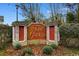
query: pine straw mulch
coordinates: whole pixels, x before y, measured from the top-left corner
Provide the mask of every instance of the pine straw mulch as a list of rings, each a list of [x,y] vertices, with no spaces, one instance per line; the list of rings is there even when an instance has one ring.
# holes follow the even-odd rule
[[[26,47],[31,47],[33,51],[34,56],[44,56],[44,53],[43,55],[42,50],[43,46],[46,46],[44,45],[33,45],[22,47],[21,49],[17,50],[16,51],[10,43],[9,46],[4,50],[0,51],[0,55],[7,56],[21,56],[22,52],[22,49]],[[79,54],[79,50],[77,49],[70,49],[63,46],[58,46],[58,48],[53,50],[52,54],[50,55],[53,56],[78,56]]]

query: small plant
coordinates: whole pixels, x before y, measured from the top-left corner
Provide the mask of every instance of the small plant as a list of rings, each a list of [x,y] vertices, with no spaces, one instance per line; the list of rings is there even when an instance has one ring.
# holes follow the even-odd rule
[[[54,44],[49,45],[54,49],[56,49],[58,47]]]
[[[53,50],[54,49],[50,46],[44,46],[43,49],[43,53],[47,55],[51,55],[51,54]]]
[[[18,43],[15,43],[17,44],[13,47],[16,49],[20,49],[21,47],[22,46]]]
[[[28,48],[24,48],[23,51],[23,55],[33,55],[32,50],[32,48],[26,47]]]

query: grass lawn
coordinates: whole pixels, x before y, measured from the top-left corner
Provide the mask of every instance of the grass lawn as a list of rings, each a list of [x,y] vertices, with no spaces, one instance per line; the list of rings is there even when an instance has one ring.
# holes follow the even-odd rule
[[[5,56],[5,51],[4,50],[0,50],[0,56]]]
[[[60,46],[56,49],[55,50],[52,55],[61,56],[78,56],[79,54],[79,49],[71,48],[67,48],[63,46]]]

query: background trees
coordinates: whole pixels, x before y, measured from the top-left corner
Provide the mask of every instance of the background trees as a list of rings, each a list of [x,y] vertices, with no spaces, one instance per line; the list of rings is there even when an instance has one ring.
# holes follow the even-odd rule
[[[42,9],[43,4],[38,3],[34,3],[33,5],[33,3],[29,3],[25,4],[21,3],[21,4],[16,5],[16,9],[19,8],[20,8],[21,13],[22,11],[22,16],[25,17],[26,22],[27,20],[33,22],[39,21],[38,22],[42,20],[44,20],[46,22],[50,23],[51,21],[51,23],[55,21],[57,23],[56,21],[63,23],[67,23],[65,22],[70,23],[79,23],[79,4],[73,3],[60,4],[52,3],[53,4],[49,3],[51,4],[45,4],[48,5],[49,9],[47,9],[51,12],[49,14],[51,15],[47,18],[46,18],[48,16],[44,16],[47,14],[43,14],[43,13]],[[17,9],[16,12],[18,13]],[[44,7],[43,8],[47,8],[45,7]],[[68,9],[66,10],[63,9]],[[45,19],[49,19],[47,20]],[[45,9],[45,11],[46,11],[46,10]],[[17,14],[17,16],[18,16],[18,15]],[[18,20],[18,17],[17,18]],[[65,20],[65,21],[64,22],[64,20]]]
[[[25,4],[21,3],[23,4],[18,4],[21,10],[22,14],[22,16],[26,18],[27,20],[27,18],[32,20],[30,21],[36,22],[34,21],[39,21],[42,16],[42,14],[40,14],[40,4],[34,3],[36,4],[30,3]]]
[[[67,22],[70,23],[74,22],[74,16],[72,12],[68,12],[66,18]]]

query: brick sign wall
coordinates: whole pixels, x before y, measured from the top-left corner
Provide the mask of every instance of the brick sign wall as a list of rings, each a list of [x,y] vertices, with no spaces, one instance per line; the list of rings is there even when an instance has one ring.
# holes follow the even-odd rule
[[[45,40],[46,38],[46,29],[44,25],[42,24],[31,24],[28,28],[28,39],[31,40]]]

